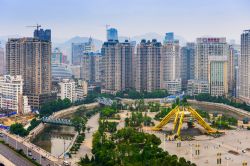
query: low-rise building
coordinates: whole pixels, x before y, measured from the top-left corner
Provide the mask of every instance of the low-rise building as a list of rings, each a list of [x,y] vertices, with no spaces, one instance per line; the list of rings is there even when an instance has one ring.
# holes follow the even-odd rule
[[[72,103],[73,102],[76,100],[76,84],[74,80],[67,79],[63,79],[59,84],[58,82],[59,88],[58,97],[62,99],[62,100],[66,98],[70,99]]]
[[[81,100],[85,97],[87,96],[88,90],[88,83],[85,81],[79,80],[77,85],[75,89],[76,96],[76,100]]]
[[[27,96],[23,96],[23,80],[21,76],[22,75],[13,76],[7,75],[3,75],[5,76],[0,76],[0,105],[1,109],[8,111],[14,111],[20,114],[25,114],[31,112],[31,108],[29,104],[28,103],[28,98]]]
[[[177,80],[174,80],[170,81],[172,80],[166,81],[164,83],[166,88],[169,94],[177,94],[181,92],[181,79],[175,79]]]
[[[197,94],[204,93],[209,93],[209,85],[207,81],[192,80],[188,80],[187,89],[187,95],[192,96],[199,95]]]

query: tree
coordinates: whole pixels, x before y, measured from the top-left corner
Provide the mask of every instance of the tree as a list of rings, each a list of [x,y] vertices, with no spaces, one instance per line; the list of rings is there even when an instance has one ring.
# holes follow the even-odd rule
[[[85,130],[86,118],[82,117],[79,117],[77,116],[73,118],[72,121],[74,128],[75,126],[75,131],[77,131],[80,135],[81,132]]]
[[[13,134],[20,135],[18,136],[24,137],[28,135],[30,133],[28,131],[24,129],[23,125],[19,123],[14,123],[16,124],[12,124],[10,127],[10,132]]]

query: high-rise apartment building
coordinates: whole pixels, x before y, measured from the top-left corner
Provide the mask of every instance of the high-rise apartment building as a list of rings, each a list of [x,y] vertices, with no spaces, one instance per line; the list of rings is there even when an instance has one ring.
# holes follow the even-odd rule
[[[104,81],[103,83],[104,89],[112,91],[118,91],[122,90],[122,75],[121,77],[122,71],[122,67],[121,60],[122,62],[121,51],[121,47],[119,42],[117,41],[110,41],[112,40],[109,41],[104,43],[101,50],[102,54],[103,72],[104,70],[103,75]]]
[[[54,99],[55,96],[51,94],[51,42],[46,41],[42,41],[36,38],[17,38],[13,39],[9,39],[6,45],[6,66],[7,74],[12,75],[22,75],[24,82],[24,94],[28,96],[30,105],[34,108],[40,108],[41,104],[52,98]]]
[[[121,77],[122,84],[121,86],[122,90],[134,88],[135,86],[135,75],[134,71],[135,67],[134,65],[135,61],[135,48],[133,42],[129,42],[128,40],[125,40],[125,42],[121,43],[121,65],[122,63],[121,73],[122,79]]]
[[[25,114],[31,112],[31,108],[28,103],[28,99],[27,96],[23,96],[23,80],[21,75],[12,76],[8,75],[3,75],[5,76],[0,76],[0,108],[9,112],[12,111],[14,111],[18,113],[19,114]]]
[[[90,53],[84,53],[82,57],[81,58],[81,79],[82,79],[92,84],[93,83],[97,83],[101,81],[101,77],[100,79],[101,73],[101,65],[102,57],[100,53],[88,52]]]
[[[248,103],[250,103],[250,66],[250,30],[245,30],[241,35],[241,47],[240,66],[239,64],[240,72],[240,91],[239,98]]]
[[[108,30],[107,28],[107,41],[111,41],[109,40],[113,41],[111,40],[115,41],[118,40],[118,33],[117,29],[113,28],[109,28]]]
[[[133,70],[134,64],[133,66],[134,60],[134,44],[126,40],[125,42],[121,43],[120,43],[116,40],[108,40],[110,41],[104,43],[102,47],[102,66],[101,64],[102,69],[100,69],[103,76],[101,79],[103,79],[104,86],[106,90],[117,91],[133,88],[134,86],[134,75]]]
[[[229,46],[229,50],[228,65],[228,87],[229,95],[238,98],[239,94],[239,67],[240,49],[240,45],[239,45],[234,44]]]
[[[84,43],[72,43],[72,55],[71,59],[72,65],[80,65],[81,61],[81,57],[82,57],[84,53],[90,52],[94,52],[95,50],[95,46],[94,46],[92,38],[90,37],[88,42]]]
[[[135,79],[136,77],[136,82],[135,86],[137,91],[150,91],[148,92],[158,89],[160,89],[162,76],[162,72],[161,68],[162,62],[161,64],[162,44],[155,39],[151,41],[142,40],[140,44],[137,45],[137,51],[135,64],[136,66],[136,72]]]
[[[228,71],[228,52],[229,48],[226,42],[226,38],[197,38],[196,55],[195,61],[196,65],[195,74],[197,80],[202,81],[207,81],[209,85],[209,93],[213,96],[218,96],[227,95],[228,93],[228,75],[227,77]]]
[[[170,37],[166,38],[168,39],[166,43],[166,40],[162,48],[162,73],[163,71],[162,83],[161,87],[164,89],[167,89],[170,94],[175,94],[180,92],[181,90],[181,74],[180,70],[181,64],[180,47],[179,42],[178,40],[174,40],[174,35],[173,37],[171,32],[170,35],[171,33]]]
[[[0,44],[0,75],[4,75],[5,73],[5,61],[4,50],[1,46]]]
[[[182,85],[182,89],[186,90],[187,88],[187,84],[188,80],[193,79],[195,79],[195,43],[187,43],[186,46],[182,47],[181,50],[181,55],[180,53],[181,61],[180,65],[181,71],[181,77]]]

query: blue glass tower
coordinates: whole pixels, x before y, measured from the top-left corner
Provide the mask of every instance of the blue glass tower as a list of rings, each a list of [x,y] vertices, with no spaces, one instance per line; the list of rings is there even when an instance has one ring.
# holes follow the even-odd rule
[[[107,28],[107,40],[110,41],[110,40],[114,41],[118,40],[118,33],[117,29],[113,28],[109,28],[108,30]]]
[[[42,29],[37,30],[37,28],[34,32],[34,37],[40,39],[38,40],[47,41],[51,41],[51,30],[49,29],[44,30]]]
[[[174,41],[174,33],[172,32],[168,32],[170,33],[166,33],[164,43],[173,43]]]

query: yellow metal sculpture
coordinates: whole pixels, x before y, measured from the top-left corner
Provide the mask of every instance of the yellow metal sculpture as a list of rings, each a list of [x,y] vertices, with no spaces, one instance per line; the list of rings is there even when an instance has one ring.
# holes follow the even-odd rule
[[[153,130],[157,131],[162,130],[162,127],[166,125],[170,120],[172,118],[174,118],[174,123],[173,121],[174,126],[173,127],[173,131],[175,131],[177,129],[176,135],[179,136],[180,136],[180,134],[185,115],[190,115],[195,119],[196,119],[199,124],[209,133],[214,133],[218,132],[218,131],[214,129],[207,123],[205,121],[199,114],[196,110],[189,106],[177,106],[169,112],[162,120],[161,122],[154,127],[153,126]],[[178,129],[177,127],[178,126]]]

